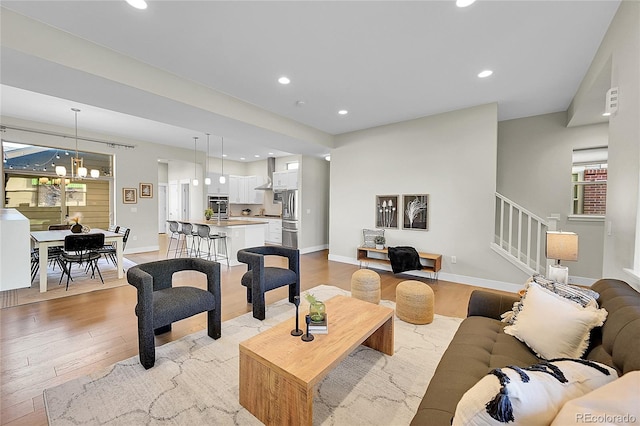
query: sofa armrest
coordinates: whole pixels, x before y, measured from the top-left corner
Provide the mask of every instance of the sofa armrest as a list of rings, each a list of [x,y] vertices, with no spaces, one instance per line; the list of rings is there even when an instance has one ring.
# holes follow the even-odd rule
[[[520,297],[514,294],[513,296],[500,294],[481,290],[474,290],[471,295],[469,300],[467,316],[481,316],[501,320],[501,314],[512,309],[513,303],[519,301]]]

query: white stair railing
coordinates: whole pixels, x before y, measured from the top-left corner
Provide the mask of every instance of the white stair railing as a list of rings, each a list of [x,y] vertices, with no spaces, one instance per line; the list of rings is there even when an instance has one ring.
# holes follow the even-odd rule
[[[545,235],[549,224],[543,219],[498,193],[496,193],[496,211],[495,234],[494,240],[491,245],[492,249],[528,274],[539,273],[545,274],[546,260],[544,253]]]

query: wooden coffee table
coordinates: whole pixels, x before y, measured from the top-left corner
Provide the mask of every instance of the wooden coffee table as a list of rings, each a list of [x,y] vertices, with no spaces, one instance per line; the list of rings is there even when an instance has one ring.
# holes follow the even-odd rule
[[[303,342],[300,337],[291,336],[290,331],[295,328],[295,322],[292,318],[260,334],[240,343],[239,388],[240,404],[265,424],[290,425],[312,425],[314,386],[358,346],[363,344],[388,355],[394,355],[394,340],[393,309],[345,296],[336,296],[324,302],[327,306],[329,334],[315,336],[313,342]],[[301,329],[306,312],[301,312]]]

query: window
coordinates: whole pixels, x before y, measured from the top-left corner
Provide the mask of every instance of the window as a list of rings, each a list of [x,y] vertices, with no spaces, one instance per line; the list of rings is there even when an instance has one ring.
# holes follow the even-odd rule
[[[299,162],[290,162],[286,163],[286,170],[297,170],[299,167]]]
[[[572,215],[588,217],[604,217],[606,210],[606,190],[607,192],[608,152],[607,147],[599,147],[595,148],[583,149],[573,151],[572,172]]]

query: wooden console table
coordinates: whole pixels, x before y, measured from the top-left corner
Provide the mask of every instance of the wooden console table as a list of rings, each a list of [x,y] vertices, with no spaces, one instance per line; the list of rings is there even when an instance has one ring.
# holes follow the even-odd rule
[[[357,252],[357,259],[360,263],[360,267],[362,267],[362,263],[381,263],[390,265],[390,262],[387,249],[380,249],[365,247],[358,247]],[[438,273],[441,268],[442,258],[442,254],[435,254],[418,252],[419,258],[426,261],[426,265],[422,261],[423,266],[422,270],[433,273],[436,280]]]

